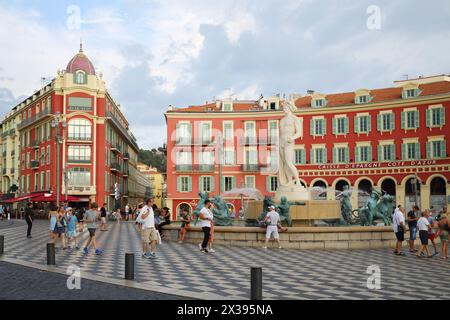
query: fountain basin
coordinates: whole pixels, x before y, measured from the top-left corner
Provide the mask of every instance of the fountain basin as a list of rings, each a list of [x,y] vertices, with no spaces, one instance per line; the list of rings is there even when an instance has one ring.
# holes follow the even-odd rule
[[[391,227],[371,227],[352,226],[348,227],[295,227],[289,228],[287,232],[280,233],[280,240],[283,248],[298,249],[357,249],[394,248],[396,243],[396,239]],[[218,226],[214,228],[214,244],[218,245],[262,248],[265,237],[265,229],[257,227],[220,227]],[[203,232],[199,226],[192,226],[190,230],[186,233],[185,242],[199,244],[203,238]],[[163,241],[176,241],[178,236],[179,224],[175,222],[170,225],[163,227],[165,235]],[[268,244],[273,248],[277,245],[272,241]],[[409,234],[404,237],[408,238]]]

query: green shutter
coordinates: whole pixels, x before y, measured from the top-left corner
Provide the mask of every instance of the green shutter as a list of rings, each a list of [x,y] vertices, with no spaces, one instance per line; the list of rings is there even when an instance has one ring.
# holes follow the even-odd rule
[[[426,127],[430,127],[431,125],[431,112],[433,112],[429,109],[427,109],[426,112]]]
[[[415,143],[415,153],[416,159],[420,159],[421,158],[421,154],[420,145],[419,143]]]
[[[314,164],[315,163],[314,154],[314,150],[312,147],[310,150],[310,164]]]
[[[360,162],[360,147],[356,146],[355,149],[355,162]]]
[[[349,132],[349,119],[347,116],[345,119],[345,133],[348,134]]]
[[[359,131],[359,118],[360,117],[356,116],[354,118],[354,129],[355,133],[359,133],[360,129]]]
[[[349,147],[346,147],[345,152],[345,163],[349,163],[349,155],[350,157],[349,152],[350,154],[349,150]]]
[[[310,135],[313,136],[314,136],[314,119],[311,119],[310,122]]]
[[[204,191],[203,188],[203,178],[204,178],[203,176],[199,176],[199,185],[198,187],[199,191],[203,192]]]
[[[322,119],[319,121],[322,121],[322,133],[320,134],[325,135],[326,135],[327,130],[326,125],[326,119]]]
[[[372,147],[371,144],[368,148],[368,161],[371,162],[373,161],[372,154]]]
[[[420,89],[414,89],[414,97],[418,97],[420,94]]]
[[[306,149],[302,149],[300,150],[301,158],[301,164],[306,164]]]
[[[325,165],[328,161],[328,156],[327,149],[325,148],[321,149],[324,151],[322,151],[323,155],[323,163],[325,163]]]
[[[191,192],[192,190],[192,177],[189,176],[188,179],[188,192]]]
[[[420,115],[418,110],[416,110],[415,113],[415,128],[419,128],[420,121],[419,116]]]
[[[181,192],[181,177],[177,177],[177,192]]]
[[[338,131],[337,128],[337,122],[338,122],[337,118],[333,118],[332,121],[332,131],[333,135],[336,135]]]
[[[406,129],[406,114],[407,113],[403,112],[401,114],[401,129]]]
[[[383,115],[379,114],[377,116],[377,129],[378,131],[382,131],[382,116]]]
[[[221,182],[220,180],[221,191],[224,192],[225,190],[225,177],[222,177]]]
[[[383,153],[382,155],[383,147],[380,145],[379,144],[377,148],[378,156],[378,161],[381,162],[384,160],[386,159],[383,159]]]
[[[210,178],[211,188],[211,192],[214,192],[215,187],[214,184],[214,176],[211,176]]]
[[[332,158],[333,163],[337,163],[337,148],[333,147],[333,160]]]
[[[367,128],[368,129],[367,132],[370,133],[371,131],[371,116],[367,116],[367,125],[368,123]]]
[[[395,130],[395,114],[393,113],[391,113],[389,117],[390,119],[390,129],[391,131]]]
[[[271,181],[270,176],[266,176],[266,191],[269,192],[271,191]]]
[[[441,107],[439,111],[440,113],[440,124],[441,126],[445,125],[445,110],[442,106],[442,109]]]
[[[406,150],[406,145],[404,142],[402,145],[402,160],[406,160],[406,155],[407,157]]]
[[[236,177],[233,176],[232,179],[232,187],[231,185],[232,189],[234,189],[236,188]]]
[[[431,151],[433,150],[431,150],[432,146],[432,142],[427,142],[426,145],[426,157],[427,159],[431,159],[433,155],[432,155]]]
[[[396,160],[396,146],[394,145],[392,145],[390,146],[391,150],[391,156],[392,158],[390,159],[395,160]]]

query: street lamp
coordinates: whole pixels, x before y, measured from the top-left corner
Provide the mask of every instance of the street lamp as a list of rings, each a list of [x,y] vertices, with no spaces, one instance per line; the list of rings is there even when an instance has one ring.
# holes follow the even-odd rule
[[[63,127],[63,131],[67,124],[66,123],[61,116],[61,112],[56,112],[56,113],[54,117],[51,122],[51,127],[56,129],[56,160],[57,158],[56,165],[56,177],[57,175],[56,184],[56,199],[57,207],[61,206],[60,205],[61,184],[60,177],[61,173],[59,172],[61,171],[60,164],[60,143],[63,143],[62,142],[59,123]]]
[[[64,169],[64,174],[65,192],[65,201],[67,204],[68,200],[68,185],[70,180],[71,174],[71,173],[66,165]]]

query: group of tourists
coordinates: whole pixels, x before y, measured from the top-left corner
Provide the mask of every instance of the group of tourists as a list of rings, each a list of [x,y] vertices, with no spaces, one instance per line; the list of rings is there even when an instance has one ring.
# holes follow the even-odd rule
[[[421,212],[419,207],[416,205],[407,214],[404,207],[400,205],[394,210],[393,221],[393,227],[397,240],[396,250],[393,252],[397,255],[405,256],[405,253],[401,250],[403,241],[405,240],[405,233],[409,230],[409,239],[408,244],[409,252],[416,255],[419,258],[426,257],[430,258],[439,255],[436,239],[439,237],[442,245],[441,249],[440,258],[444,259],[448,259],[448,248],[450,225],[447,214],[447,207],[444,207],[438,214],[434,214],[432,209],[426,209]],[[415,241],[419,234],[420,244],[418,249],[415,248]],[[431,241],[434,251],[432,254],[429,247]]]

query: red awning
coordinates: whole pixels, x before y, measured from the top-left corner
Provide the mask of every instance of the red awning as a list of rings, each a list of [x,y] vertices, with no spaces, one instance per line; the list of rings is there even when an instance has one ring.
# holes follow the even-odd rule
[[[56,196],[55,194],[42,194],[37,197],[32,198],[33,202],[56,202],[57,197]],[[67,196],[67,201],[70,202],[78,202],[81,200],[77,197],[71,196]],[[66,200],[66,196],[62,194],[60,196],[60,202],[62,202]]]
[[[13,203],[27,200],[29,199],[33,199],[33,200],[37,197],[41,196],[41,194],[30,194],[22,196],[14,198],[13,198],[3,201],[3,203]]]

